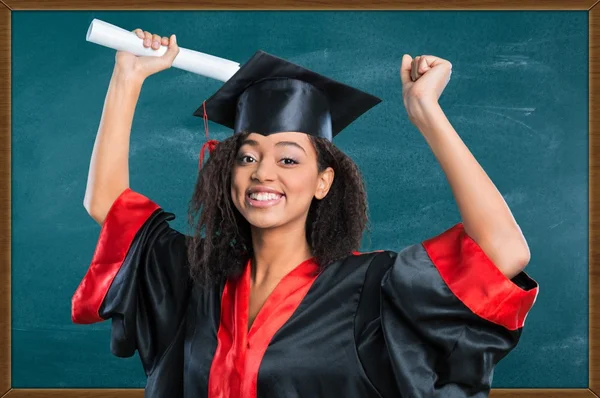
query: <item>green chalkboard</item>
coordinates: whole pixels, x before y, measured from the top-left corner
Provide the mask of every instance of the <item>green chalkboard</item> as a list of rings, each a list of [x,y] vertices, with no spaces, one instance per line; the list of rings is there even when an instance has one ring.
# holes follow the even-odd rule
[[[399,249],[442,232],[461,219],[444,175],[424,139],[407,118],[403,105],[398,71],[402,54],[435,54],[453,62],[453,76],[440,101],[450,121],[503,194],[530,245],[532,256],[528,271],[541,285],[540,295],[527,321],[520,346],[496,368],[494,387],[587,387],[588,363],[588,24],[586,12],[154,12],[12,12],[12,387],[142,387],[145,381],[137,357],[119,360],[109,353],[109,322],[89,326],[73,325],[70,318],[71,297],[90,263],[100,228],[86,213],[83,204],[89,161],[114,61],[114,51],[85,41],[86,30],[94,17],[131,30],[138,27],[161,34],[177,33],[179,45],[243,63],[259,48],[379,96],[384,101],[341,134],[334,142],[357,162],[365,176],[370,204],[371,232],[362,249]],[[178,216],[172,227],[185,231],[187,206],[196,178],[199,149],[205,139],[202,119],[192,116],[193,111],[220,86],[221,82],[172,68],[145,81],[133,124],[130,165],[131,186]],[[221,139],[230,134],[225,128],[210,123],[211,137]]]

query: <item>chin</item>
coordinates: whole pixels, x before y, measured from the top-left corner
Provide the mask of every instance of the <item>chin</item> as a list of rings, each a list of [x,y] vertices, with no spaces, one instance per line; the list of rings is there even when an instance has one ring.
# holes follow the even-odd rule
[[[280,216],[273,214],[251,214],[255,211],[251,211],[250,214],[246,213],[242,213],[244,217],[249,223],[253,227],[261,229],[273,229],[285,224]]]

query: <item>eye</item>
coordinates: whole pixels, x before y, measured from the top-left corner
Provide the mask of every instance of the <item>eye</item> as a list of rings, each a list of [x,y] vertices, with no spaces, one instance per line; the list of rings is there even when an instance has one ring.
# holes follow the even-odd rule
[[[281,162],[285,165],[288,166],[294,165],[299,163],[297,161],[291,158],[282,158]]]
[[[251,163],[255,161],[255,160],[252,156],[248,155],[240,155],[242,156],[238,156],[238,162],[243,163]]]

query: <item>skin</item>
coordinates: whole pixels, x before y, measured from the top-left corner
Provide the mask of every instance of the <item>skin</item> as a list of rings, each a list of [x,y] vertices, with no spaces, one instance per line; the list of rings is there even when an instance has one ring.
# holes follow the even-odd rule
[[[254,253],[250,303],[250,326],[259,309],[278,282],[296,265],[311,257],[304,230],[304,224],[312,198],[322,199],[327,193],[335,176],[332,169],[318,173],[315,150],[306,135],[299,132],[288,132],[264,136],[254,133],[248,137],[255,142],[243,147],[240,155],[250,155],[237,162],[232,172],[232,198],[237,208],[251,224]],[[465,230],[506,277],[512,278],[522,271],[530,260],[529,246],[504,199],[447,119],[438,101],[450,79],[452,67],[449,61],[430,55],[412,57],[405,53],[400,68],[403,102],[409,118],[425,139],[445,174],[457,204]],[[179,51],[175,36],[164,37],[136,28],[135,33],[143,40],[144,47],[158,49],[162,45],[168,46],[167,52],[160,57],[138,56],[118,51],[92,155],[84,201],[84,207],[93,219],[102,225],[113,202],[129,185],[128,157],[132,120],[143,82],[150,76],[170,67]],[[284,198],[275,206],[264,208],[253,207],[246,201],[246,189],[257,186],[270,187],[284,194]],[[290,164],[282,158],[298,157],[298,164]],[[287,145],[277,144],[286,140]]]
[[[502,196],[450,123],[439,104],[439,98],[450,79],[452,68],[451,62],[428,54],[413,58],[405,54],[402,60],[400,71],[404,104],[409,118],[422,134],[443,170],[451,188],[461,216],[465,231],[481,248],[490,259],[507,278],[512,278],[524,270],[530,259],[530,251],[520,228]]]
[[[326,196],[334,179],[334,172],[331,167],[319,172],[317,166],[317,152],[306,134],[297,132],[282,132],[266,136],[254,133],[250,134],[238,151],[232,173],[231,195],[234,205],[251,225],[252,241],[255,254],[250,297],[250,325],[265,300],[280,280],[296,266],[312,256],[305,232],[305,225],[310,205],[314,198],[320,200]],[[257,203],[248,198],[248,192],[251,188],[259,192],[266,192],[270,189],[282,194],[276,202],[263,207],[265,202]]]
[[[135,109],[144,80],[153,74],[170,67],[179,51],[174,34],[170,38],[162,37],[138,29],[134,31],[140,38],[145,39],[143,46],[158,49],[161,43],[168,46],[167,52],[159,57],[144,56],[140,57],[118,50],[115,57],[115,64],[106,96],[99,128],[96,137],[91,158],[85,195],[83,203],[84,207],[90,216],[98,223],[102,225],[112,204],[123,191],[129,187],[129,169],[128,165],[131,128]]]

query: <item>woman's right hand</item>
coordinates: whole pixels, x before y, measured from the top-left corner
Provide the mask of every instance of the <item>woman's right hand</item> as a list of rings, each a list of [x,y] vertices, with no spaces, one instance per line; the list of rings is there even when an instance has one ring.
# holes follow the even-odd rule
[[[175,34],[171,35],[170,38],[160,36],[138,28],[133,31],[139,38],[144,39],[143,46],[157,51],[161,45],[169,46],[167,50],[162,56],[137,56],[128,52],[122,51],[117,51],[115,59],[116,63],[115,67],[127,76],[131,76],[143,80],[149,76],[163,70],[170,68],[175,58],[179,52],[179,48],[177,44]]]

